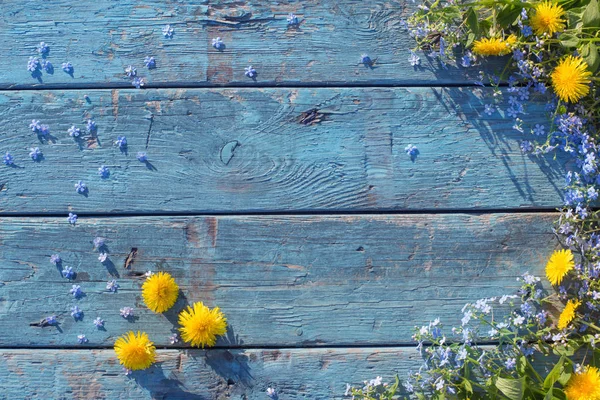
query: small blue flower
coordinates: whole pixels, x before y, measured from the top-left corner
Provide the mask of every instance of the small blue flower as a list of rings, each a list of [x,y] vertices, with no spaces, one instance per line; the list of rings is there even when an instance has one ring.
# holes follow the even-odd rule
[[[48,45],[41,41],[37,48],[38,53],[43,56],[48,54],[49,50],[50,50]]]
[[[276,390],[276,389],[269,387],[266,391],[267,396],[272,400],[278,400],[278,394]]]
[[[78,285],[72,285],[72,287],[69,292],[73,295],[74,298],[79,298],[83,293],[80,286]]]
[[[95,237],[93,240],[93,244],[95,249],[98,249],[104,246],[106,242],[106,239],[102,237]]]
[[[77,221],[78,217],[77,214],[69,213],[67,220],[70,224],[75,225]]]
[[[38,134],[42,136],[46,137],[50,135],[50,129],[48,125],[43,124],[39,126],[39,130]]]
[[[361,63],[367,65],[367,66],[371,66],[373,63],[373,61],[368,54],[362,54],[361,57]]]
[[[146,58],[145,56],[144,63],[145,65],[148,69],[152,69],[156,68],[156,62],[154,57],[148,56]]]
[[[167,38],[171,38],[172,37],[174,32],[170,25],[166,25],[162,30],[163,35]]]
[[[521,29],[522,34],[526,37],[532,36],[533,32],[531,27],[527,25],[523,25],[523,26]]]
[[[65,278],[70,280],[74,278],[75,274],[71,267],[67,266],[66,265],[62,271],[62,276]]]
[[[533,150],[533,146],[531,142],[527,140],[523,140],[520,145],[521,151],[525,153],[528,153],[532,151]]]
[[[5,152],[7,153],[3,156],[3,162],[4,164],[9,166],[14,164],[14,158],[9,152]]]
[[[41,127],[40,126],[40,121],[34,119],[29,126],[32,132],[36,133],[40,131]]]
[[[287,22],[289,26],[296,26],[299,24],[299,20],[297,16],[294,14],[292,13],[291,12],[287,18]]]
[[[171,344],[175,344],[179,342],[179,337],[177,333],[173,333],[169,338],[169,340]]]
[[[106,289],[111,292],[117,292],[117,290],[119,287],[119,286],[116,281],[116,280],[113,279],[113,280],[107,282]]]
[[[53,67],[52,63],[49,61],[44,59],[44,60],[41,61],[41,65],[44,71],[48,72],[48,73],[52,72],[54,68]]]
[[[99,317],[98,317],[93,321],[94,325],[98,328],[100,328],[104,327],[104,321]]]
[[[412,66],[414,67],[420,65],[420,59],[414,51],[410,51],[410,55],[408,59],[411,65]]]
[[[507,109],[507,115],[513,118],[516,118],[518,115],[518,111],[516,110],[512,107],[511,107]]]
[[[545,127],[544,125],[536,124],[534,128],[533,129],[533,133],[536,135],[540,136],[545,134]]]
[[[495,109],[493,105],[491,104],[485,104],[484,108],[484,112],[489,116],[491,116],[494,112]]]
[[[78,306],[75,306],[71,308],[71,316],[76,320],[82,319],[83,313],[79,308]]]
[[[257,76],[257,72],[256,71],[252,66],[249,66],[245,68],[245,75],[250,78],[254,78]]]
[[[132,85],[138,89],[139,89],[145,85],[145,81],[144,78],[140,77],[136,77],[131,81]]]
[[[110,176],[110,172],[109,168],[103,165],[102,166],[98,168],[98,173],[102,179],[105,179],[109,177]]]
[[[81,334],[76,338],[78,338],[78,342],[79,344],[83,344],[88,342],[88,340],[85,335],[86,334]]]
[[[74,70],[73,65],[69,62],[65,62],[67,63],[62,63],[61,67],[63,71],[69,74],[72,74]]]
[[[43,324],[48,325],[55,325],[57,324],[57,320],[55,315],[50,315],[52,316],[45,317],[42,321]]]
[[[125,149],[127,146],[127,140],[125,136],[118,136],[117,141],[116,139],[115,143],[120,149]]]
[[[537,82],[535,85],[534,90],[539,93],[541,94],[545,94],[547,90],[547,88],[543,82]]]
[[[130,65],[125,69],[125,72],[128,77],[133,77],[137,75],[137,71],[136,68]]]
[[[67,131],[70,137],[77,138],[81,135],[81,130],[73,125],[72,127],[67,130],[69,131]]]
[[[465,68],[467,68],[471,66],[472,60],[472,54],[469,52],[467,52],[461,59],[461,65]]]
[[[86,127],[86,130],[90,133],[96,132],[97,130],[97,126],[94,120],[90,119],[88,119]]]
[[[120,314],[123,318],[127,319],[134,316],[134,312],[133,308],[129,307],[124,307],[120,309]]]
[[[39,148],[37,147],[29,149],[31,150],[29,154],[33,161],[40,161],[43,155],[43,154]]]
[[[28,61],[27,68],[28,71],[32,73],[34,73],[40,69],[40,67],[41,67],[39,58],[35,57],[30,57]]]
[[[54,254],[50,256],[50,262],[56,265],[61,263],[62,261],[62,260],[59,254]]]
[[[509,370],[511,370],[515,368],[516,366],[516,359],[514,358],[509,358],[505,363],[506,368]]]
[[[524,8],[523,8],[520,14],[521,20],[526,20],[528,19],[527,10]]]
[[[80,180],[75,185],[76,192],[80,194],[85,194],[88,190],[87,186],[84,182]]]
[[[137,155],[137,159],[141,162],[146,162],[147,160],[147,154],[144,152],[138,152]]]
[[[212,45],[215,49],[219,50],[223,49],[225,45],[220,37],[218,37],[212,39]]]
[[[413,160],[414,161],[419,154],[419,151],[417,147],[412,145],[413,144],[410,144],[406,146],[404,150],[405,150],[406,154],[410,156],[411,160]]]

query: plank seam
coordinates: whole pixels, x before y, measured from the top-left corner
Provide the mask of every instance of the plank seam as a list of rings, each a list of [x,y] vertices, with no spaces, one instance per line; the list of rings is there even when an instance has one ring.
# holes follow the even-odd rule
[[[216,89],[220,88],[235,89],[249,89],[253,88],[268,89],[284,89],[289,88],[298,89],[307,88],[305,89],[325,88],[329,89],[356,88],[442,88],[449,87],[453,88],[494,87],[488,84],[481,85],[473,83],[445,83],[441,84],[425,83],[406,83],[402,84],[388,83],[374,83],[368,82],[344,83],[336,82],[294,83],[290,82],[282,84],[260,83],[213,84],[169,82],[162,84],[146,84],[143,89],[135,89],[129,84],[79,84],[75,83],[66,85],[56,84],[38,85],[34,84],[30,85],[20,85],[0,86],[0,92],[11,91],[66,90],[106,90],[129,89],[135,90],[158,89]],[[508,85],[504,83],[500,83],[497,87],[507,87]]]
[[[338,211],[333,210],[321,211],[317,210],[279,211],[255,211],[233,212],[182,212],[178,211],[172,212],[127,212],[123,213],[115,212],[111,213],[99,212],[77,212],[80,219],[88,217],[95,218],[120,218],[143,217],[195,217],[232,216],[239,217],[262,216],[356,216],[364,215],[366,216],[379,215],[455,215],[459,214],[476,215],[503,214],[541,214],[554,213],[558,215],[561,212],[555,208],[543,208],[499,209],[495,208],[493,209],[449,209],[443,210],[429,209],[407,210],[389,210],[385,209],[377,210],[360,210],[354,211],[350,210]],[[68,213],[24,213],[0,212],[0,218],[6,217],[7,218],[57,218],[66,217]],[[594,212],[599,208],[592,208]]]
[[[366,349],[383,348],[401,348],[414,349],[418,346],[414,343],[408,344],[354,344],[318,346],[317,345],[291,346],[287,345],[279,346],[275,345],[269,346],[216,346],[204,349],[178,346],[156,346],[157,350],[200,350],[207,351],[216,350],[220,351],[227,350],[272,350],[276,349],[281,350],[316,349],[320,349],[324,350],[331,349],[341,350],[346,349],[358,349],[362,348]],[[94,350],[113,350],[113,346],[90,346],[84,347],[80,345],[45,346],[32,346],[28,347],[18,346],[8,346],[4,345],[0,347],[0,351],[7,350],[81,350],[85,351]],[[499,342],[490,341],[476,343],[479,346],[497,346]],[[431,344],[424,344],[423,347],[431,347]]]

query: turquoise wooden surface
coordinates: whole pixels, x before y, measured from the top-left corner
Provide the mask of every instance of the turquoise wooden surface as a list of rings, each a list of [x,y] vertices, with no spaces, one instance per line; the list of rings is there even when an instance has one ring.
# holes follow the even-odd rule
[[[452,88],[364,88],[338,89],[271,89],[40,91],[12,91],[0,93],[0,151],[11,151],[19,167],[3,169],[0,178],[0,213],[107,213],[198,212],[325,211],[448,210],[538,208],[553,209],[561,205],[566,160],[523,155],[518,144],[533,135],[512,129],[513,122],[497,113],[489,117],[481,111],[492,89]],[[66,132],[73,124],[83,129],[88,118],[94,118],[98,127],[97,134],[75,142]],[[42,142],[27,128],[32,118],[49,125],[53,139]],[[296,120],[302,113],[316,107],[322,110],[322,122],[306,125]],[[542,101],[530,105],[527,111],[538,116],[531,121],[545,123]],[[36,164],[27,156],[32,146],[39,146],[46,159]],[[90,188],[87,197],[76,193],[73,184],[82,179]],[[121,152],[113,143],[120,135],[128,138],[128,153]],[[403,150],[412,143],[421,151],[414,161]],[[97,171],[102,164],[110,168],[110,177],[102,180]],[[147,151],[149,163],[141,163],[135,158],[138,151]]]
[[[545,259],[553,250],[551,226],[554,214],[514,214],[470,215],[447,215],[275,217],[271,216],[239,217],[82,219],[71,229],[63,219],[6,219],[0,228],[1,244],[0,262],[4,265],[2,295],[3,305],[0,311],[0,345],[35,346],[76,346],[76,336],[84,332],[90,341],[85,347],[111,347],[116,333],[131,329],[145,329],[160,346],[169,346],[169,337],[176,328],[176,314],[188,303],[203,301],[213,306],[218,305],[226,314],[231,327],[230,334],[217,343],[222,347],[252,346],[410,345],[414,327],[440,317],[447,323],[460,323],[460,310],[465,302],[514,292],[519,285],[516,278],[526,271],[542,274]],[[153,313],[144,306],[140,294],[141,278],[128,276],[123,268],[124,260],[133,246],[139,249],[132,270],[139,272],[164,270],[174,275],[184,295],[173,309],[163,315]],[[112,266],[106,267],[99,262],[91,242],[98,234],[107,238]],[[56,252],[78,273],[74,282],[64,279],[48,257]],[[59,317],[60,329],[27,326],[53,313]],[[122,318],[118,311],[125,306],[134,307],[137,318],[133,323]],[[69,293],[72,284],[80,284],[86,296],[76,301]],[[75,304],[85,313],[83,321],[75,321],[69,314]],[[116,279],[120,286],[118,293],[107,292],[106,281]],[[106,331],[96,329],[92,322],[98,316],[105,320]],[[24,327],[26,333],[12,329],[13,324]]]
[[[157,351],[158,363],[146,372],[133,374],[131,378],[125,377],[111,350],[64,350],[60,352],[49,350],[5,350],[0,357],[0,379],[3,383],[4,392],[12,394],[31,394],[27,396],[21,395],[13,398],[32,398],[57,399],[66,398],[89,399],[172,399],[217,400],[232,399],[269,400],[264,391],[270,386],[278,389],[280,399],[307,399],[324,400],[349,398],[343,396],[348,382],[362,383],[366,379],[373,379],[378,374],[383,376],[387,382],[392,382],[396,373],[402,377],[407,376],[409,370],[417,370],[422,363],[419,353],[413,348],[376,348],[295,349],[272,349],[188,351],[162,350]]]
[[[7,62],[0,63],[0,88],[62,87],[131,87],[123,70],[129,65],[136,66],[152,87],[233,85],[237,86],[288,85],[393,84],[442,84],[471,83],[478,77],[478,69],[451,66],[445,71],[437,60],[422,57],[422,65],[415,70],[408,60],[414,42],[400,24],[417,5],[401,0],[378,0],[366,2],[349,0],[297,1],[239,1],[199,2],[144,0],[77,2],[58,0],[44,2],[7,0],[0,3],[0,53]],[[43,73],[39,80],[32,77],[26,68],[29,57],[37,54],[35,49],[41,40],[50,45],[49,59],[56,69],[53,74]],[[286,18],[291,11],[297,14],[301,23],[298,28],[288,28]],[[373,68],[367,68],[360,62],[362,53],[368,53],[377,62]],[[146,56],[155,56],[157,69],[147,71],[142,62]],[[255,82],[244,75],[244,69],[249,65],[254,66],[258,74]],[[221,37],[226,47],[222,52],[211,47],[212,38]],[[61,63],[71,61],[75,69],[72,77],[61,70]],[[175,30],[172,38],[165,38],[161,31],[167,23]],[[498,70],[505,65],[501,62],[495,66]]]
[[[422,365],[410,339],[412,329],[440,316],[446,325],[458,324],[463,303],[485,297],[513,292],[523,271],[540,275],[554,245],[551,227],[562,198],[563,173],[570,163],[563,158],[523,156],[518,144],[532,136],[513,130],[511,121],[499,114],[483,115],[483,105],[490,102],[491,89],[472,87],[479,70],[493,71],[504,66],[504,60],[470,69],[450,65],[447,70],[421,53],[422,65],[412,69],[407,57],[414,43],[400,23],[416,6],[404,0],[286,2],[105,0],[90,2],[11,0],[0,2],[0,155],[9,150],[16,158],[16,168],[0,167],[0,388],[0,399],[266,399],[266,387],[278,387],[281,399],[342,399],[346,383],[359,384],[380,374],[390,381],[397,372],[402,378]],[[212,351],[200,351],[169,343],[177,312],[187,303],[200,300],[224,309],[231,328]],[[173,273],[185,295],[167,315],[152,314],[141,304],[141,280],[123,269],[123,260],[134,246],[139,249],[132,271],[163,270]],[[159,347],[157,366],[125,378],[111,348],[114,339],[128,329],[146,330]],[[35,78],[25,68],[40,41],[48,42],[54,71]],[[98,135],[74,142],[65,131],[74,124],[83,130],[89,117],[98,123]],[[48,257],[57,251],[77,273],[74,283],[63,279]],[[91,243],[95,236],[107,237],[111,263],[102,266]],[[51,126],[52,141],[40,141],[27,127],[33,118]],[[150,89],[134,90],[123,70],[134,65]],[[530,102],[528,121],[543,123],[544,98]],[[29,325],[50,314],[58,314],[59,328],[42,328]],[[118,316],[119,308],[133,306],[137,317],[131,323]],[[30,146],[42,149],[45,160],[36,164],[27,157]],[[86,296],[76,301],[67,292],[73,283],[81,285]],[[285,17],[292,11],[300,17],[300,27],[288,29]],[[74,303],[84,311],[83,321],[75,322],[68,313]],[[76,194],[74,184],[81,179],[89,185],[88,197]],[[412,143],[421,151],[414,163],[403,149]],[[302,124],[302,113],[318,108],[317,120]],[[211,40],[219,35],[227,45],[223,52],[211,48]],[[124,134],[129,142],[127,155],[113,145]],[[372,69],[359,63],[362,52],[377,60]],[[155,56],[157,68],[149,71],[142,65],[145,56]],[[117,275],[118,293],[107,293],[106,282]],[[110,177],[102,181],[96,172],[101,164],[110,167]],[[68,211],[82,216],[75,227],[65,222]],[[97,330],[91,322],[98,315],[106,321],[106,331]],[[259,72],[256,81],[243,76],[249,64]],[[59,68],[68,60],[75,66],[71,77]],[[136,161],[137,151],[147,151],[150,163]],[[170,23],[175,36],[166,39],[160,31]],[[84,332],[91,342],[79,346],[75,337]]]

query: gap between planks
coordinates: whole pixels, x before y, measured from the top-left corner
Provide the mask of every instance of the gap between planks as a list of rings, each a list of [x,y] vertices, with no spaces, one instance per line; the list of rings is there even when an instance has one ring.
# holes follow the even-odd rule
[[[456,88],[461,88],[484,87],[488,88],[495,87],[489,84],[480,85],[475,83],[447,83],[439,84],[417,83],[396,84],[394,83],[366,83],[358,82],[354,83],[330,82],[314,82],[316,83],[305,82],[296,84],[288,82],[280,85],[268,83],[263,84],[254,82],[246,84],[219,84],[167,82],[169,83],[150,84],[146,84],[142,90],[151,89],[216,89],[220,88],[235,89],[249,89],[253,88],[260,89],[303,89],[301,88],[312,89],[320,88],[329,89],[358,88],[443,88],[447,87]],[[0,92],[17,91],[34,91],[43,90],[48,91],[57,90],[110,90],[133,89],[131,85],[126,83],[120,84],[80,84],[74,83],[65,85],[59,84],[0,85]],[[500,82],[497,87],[508,87],[508,83]]]
[[[197,212],[181,212],[177,211],[171,212],[134,212],[122,213],[78,212],[78,218],[94,217],[92,218],[121,218],[144,217],[197,217],[226,216],[237,217],[260,216],[339,216],[351,215],[353,216],[390,215],[455,215],[459,214],[478,215],[503,214],[540,214],[545,213],[558,214],[561,212],[555,208],[550,207],[546,208],[534,208],[496,209],[480,209],[472,208],[443,210],[433,209],[405,210],[386,209],[374,210],[341,211],[329,210],[305,210],[283,211],[273,211],[237,212],[233,211],[229,212],[211,212],[207,213]],[[65,217],[67,213],[26,213],[0,212],[0,218],[12,218],[16,217],[31,218],[58,218]],[[590,211],[599,211],[600,207],[593,207]]]

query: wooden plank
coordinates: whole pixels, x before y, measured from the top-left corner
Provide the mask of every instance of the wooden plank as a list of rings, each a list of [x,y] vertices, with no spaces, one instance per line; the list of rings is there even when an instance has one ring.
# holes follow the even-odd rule
[[[551,227],[556,214],[536,214],[333,216],[174,217],[97,218],[81,219],[73,228],[62,218],[3,218],[0,229],[0,346],[77,346],[77,334],[87,334],[89,347],[111,346],[117,336],[130,329],[147,331],[155,342],[162,346],[170,346],[168,338],[177,327],[177,313],[188,303],[203,301],[212,307],[219,306],[227,315],[231,330],[216,345],[224,347],[282,347],[344,345],[397,345],[411,343],[412,329],[439,317],[448,324],[459,324],[463,304],[481,298],[514,293],[519,284],[515,279],[527,270],[539,276],[554,245]],[[164,270],[170,272],[179,284],[183,294],[174,308],[163,315],[155,314],[145,308],[141,300],[141,279],[131,277],[123,268],[124,260],[133,247],[138,248],[132,270],[139,272]],[[107,237],[112,265],[101,266],[91,242],[95,236]],[[52,253],[60,253],[66,266],[72,266],[77,273],[75,282],[67,281],[49,260]],[[42,328],[28,325],[52,313],[58,316],[61,326]],[[126,306],[135,307],[136,320],[128,321],[119,316],[119,309]],[[116,294],[105,290],[106,282],[117,274],[120,288]],[[72,283],[80,285],[86,296],[76,301],[69,293]],[[74,304],[84,311],[83,321],[75,322],[69,313]],[[98,316],[104,319],[106,330],[97,330],[91,322]]]
[[[343,399],[347,381],[359,386],[365,380],[380,375],[388,382],[393,382],[395,372],[402,378],[408,377],[408,372],[417,370],[422,364],[419,353],[413,348],[347,348],[343,349],[304,349],[179,351],[175,350],[158,350],[158,364],[145,371],[134,372],[130,378],[124,375],[112,350],[1,350],[0,355],[0,381],[3,387],[2,397],[9,399],[51,398],[61,399],[230,399],[264,400],[268,398],[265,392],[268,387],[277,387],[280,399]]]
[[[328,210],[327,211],[506,209],[536,207],[553,209],[561,205],[565,159],[522,155],[519,143],[533,135],[514,130],[512,120],[483,114],[483,105],[492,91],[479,88],[339,88],[335,89],[288,89],[102,90],[89,92],[89,103],[79,91],[12,91],[0,93],[0,152],[9,151],[15,156],[17,168],[0,165],[0,213],[114,213],[196,212],[201,213]],[[32,118],[49,125],[53,139],[42,142],[27,128]],[[547,123],[541,103],[528,104],[529,122]],[[39,146],[46,158],[37,164],[28,158],[29,148]],[[83,130],[84,138],[76,143],[66,132],[74,124]],[[98,127],[96,138],[85,133],[85,121],[93,117]],[[128,154],[122,152],[113,144],[119,135],[128,137]],[[86,196],[76,193],[73,184],[82,179],[90,188]],[[421,152],[413,161],[404,150],[411,143]],[[112,173],[108,179],[100,179],[98,167],[106,164]],[[137,151],[147,151],[150,162],[142,163],[136,159]],[[318,107],[317,119],[311,123],[304,112]]]
[[[0,3],[0,51],[5,61],[0,64],[0,88],[55,87],[130,87],[131,83],[123,72],[130,65],[138,67],[138,75],[146,78],[149,86],[279,85],[408,84],[472,84],[480,69],[451,66],[445,71],[436,59],[428,59],[422,54],[422,65],[414,69],[408,60],[410,49],[417,46],[400,23],[416,8],[415,4],[405,0],[377,0],[366,2],[331,0],[295,2],[276,2],[263,0],[250,2],[229,1],[184,3],[152,0],[139,0],[79,2],[60,0],[50,2],[6,0]],[[29,57],[38,55],[36,49],[41,40],[50,45],[48,59],[54,66],[53,75],[45,72],[34,78],[26,68]],[[297,14],[301,24],[296,28],[288,28],[286,20],[290,12]],[[155,56],[157,68],[150,71],[143,66],[145,56]],[[361,53],[367,53],[377,62],[370,69],[361,63]],[[248,64],[254,66],[258,73],[255,81],[243,75]],[[216,51],[211,44],[215,37],[221,37],[226,47],[223,51]],[[61,64],[69,61],[75,66],[72,76],[62,71]],[[175,30],[172,38],[165,38],[161,31],[167,23]],[[501,70],[505,63],[501,62],[489,68]]]

